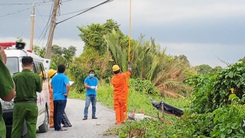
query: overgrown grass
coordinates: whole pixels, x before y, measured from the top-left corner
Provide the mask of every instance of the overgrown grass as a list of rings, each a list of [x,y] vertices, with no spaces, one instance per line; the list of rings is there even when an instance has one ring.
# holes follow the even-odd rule
[[[150,100],[150,98],[152,98],[157,101],[161,101],[161,100],[165,102],[180,108],[186,108],[189,104],[189,103],[188,99],[181,98],[179,99],[175,99],[168,97],[161,97],[158,95],[152,95],[146,94],[142,92],[138,92],[133,89],[135,88],[130,88],[128,100],[128,112],[133,112],[136,108],[137,112],[141,112],[145,114],[150,115],[153,113],[151,112],[155,112]],[[98,102],[102,102],[101,103],[109,108],[113,109],[113,88],[111,84],[100,82],[97,92],[97,98]],[[70,93],[69,96],[69,98],[80,99],[84,100],[85,98],[85,93],[80,93],[73,89]]]
[[[135,88],[130,88],[130,91],[128,99],[128,111],[130,115],[135,109],[137,113],[142,113],[152,117],[156,119],[146,119],[139,121],[128,121],[124,124],[111,129],[107,131],[106,135],[117,135],[122,138],[131,135],[143,135],[140,137],[150,137],[154,138],[163,137],[173,137],[178,130],[175,129],[175,125],[180,121],[178,117],[166,114],[162,114],[162,112],[153,107],[151,103],[150,98],[152,98],[157,101],[163,101],[179,108],[185,109],[189,104],[188,99],[175,99],[167,97],[161,97],[157,95],[150,95],[143,92],[138,92],[133,89]],[[100,82],[97,93],[97,100],[109,108],[113,109],[113,88],[111,84],[107,84],[102,82]],[[72,90],[69,96],[71,98],[81,99],[84,100],[85,98],[85,93],[79,93],[74,90]],[[159,120],[160,117],[163,120]]]

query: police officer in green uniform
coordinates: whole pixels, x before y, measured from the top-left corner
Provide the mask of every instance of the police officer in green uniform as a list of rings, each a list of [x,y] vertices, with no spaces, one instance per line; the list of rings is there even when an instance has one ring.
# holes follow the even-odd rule
[[[37,99],[36,91],[37,92],[41,92],[42,88],[42,85],[41,80],[38,74],[36,74],[31,71],[33,68],[33,58],[29,56],[24,56],[22,59],[22,68],[23,68],[22,72],[15,74],[13,77],[16,87],[16,96],[14,100],[13,121],[12,132],[11,134],[12,138],[20,138],[20,137],[22,133],[22,128],[24,121],[25,120],[26,120],[28,135],[29,138],[36,138],[36,125],[38,114],[38,108],[36,103]]]
[[[6,61],[6,55],[4,51],[4,48],[0,47],[0,97],[1,99],[6,101],[10,101],[14,98],[15,94],[14,84],[13,82],[9,71],[5,65]],[[6,136],[6,128],[5,123],[2,116],[2,108],[0,103],[0,138],[5,138]]]

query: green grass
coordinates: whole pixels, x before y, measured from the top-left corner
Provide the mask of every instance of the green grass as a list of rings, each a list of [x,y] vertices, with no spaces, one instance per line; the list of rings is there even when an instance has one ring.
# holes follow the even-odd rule
[[[150,98],[152,98],[157,101],[161,101],[161,100],[172,105],[183,109],[187,107],[189,102],[188,103],[188,99],[180,98],[182,99],[175,99],[167,97],[163,97],[146,94],[142,92],[138,92],[136,91],[132,88],[130,88],[128,100],[128,112],[133,112],[136,108],[137,112],[142,112],[145,114],[150,115],[155,111],[151,103]],[[102,102],[101,103],[109,108],[113,109],[113,89],[112,85],[101,82],[99,86],[97,92],[97,98],[98,102]],[[69,95],[69,98],[80,99],[84,100],[85,98],[85,93],[80,93],[75,90],[72,90]]]
[[[148,119],[140,121],[128,121],[123,125],[118,126],[110,130],[108,130],[107,135],[117,135],[120,137],[125,137],[130,134],[134,132],[131,131],[135,130],[144,132],[144,135],[141,137],[169,137],[174,135],[174,131],[175,132],[179,130],[175,130],[175,124],[179,122],[179,118],[175,116],[166,114],[164,114],[152,106],[150,99],[151,98],[152,98],[157,101],[163,100],[165,102],[172,105],[183,109],[187,107],[189,103],[188,99],[183,98],[181,99],[175,99],[167,97],[162,97],[154,95],[145,94],[142,92],[138,92],[133,89],[135,88],[130,88],[130,90],[128,100],[128,112],[131,113],[136,109],[138,111],[135,113],[142,113],[151,116],[157,119]],[[113,109],[113,88],[111,84],[107,84],[102,82],[101,81],[97,91],[97,100],[109,108]],[[69,98],[81,99],[84,100],[85,98],[85,93],[79,93],[74,90],[72,90],[69,96]],[[160,117],[164,119],[161,121],[156,118]]]

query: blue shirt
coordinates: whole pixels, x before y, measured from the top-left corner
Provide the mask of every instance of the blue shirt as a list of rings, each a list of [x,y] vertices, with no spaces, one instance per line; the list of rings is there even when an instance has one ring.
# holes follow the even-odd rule
[[[56,73],[58,74],[54,76],[51,81],[51,85],[53,89],[53,97],[54,101],[59,100],[66,100],[67,98],[64,94],[68,93],[67,92],[66,89],[66,85],[70,84],[69,83],[69,80],[67,76],[65,74],[61,73]]]
[[[98,84],[98,79],[95,77],[86,77],[84,81],[84,84],[86,84],[90,86],[97,86]],[[96,95],[96,90],[94,89],[86,88],[86,95]]]

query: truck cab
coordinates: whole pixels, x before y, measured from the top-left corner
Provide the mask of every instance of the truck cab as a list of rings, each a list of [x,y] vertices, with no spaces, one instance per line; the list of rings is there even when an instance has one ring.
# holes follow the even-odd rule
[[[14,74],[22,71],[22,67],[21,60],[23,56],[30,56],[34,59],[33,66],[33,72],[38,74],[39,75],[42,82],[42,89],[41,93],[37,92],[37,97],[38,115],[36,127],[38,132],[47,132],[49,128],[49,98],[48,79],[47,72],[49,68],[50,64],[49,66],[50,61],[49,59],[45,59],[31,52],[21,49],[10,49],[6,48],[5,51],[7,57],[7,61],[6,65],[12,75],[15,75]],[[11,135],[12,126],[14,101],[7,102],[0,99],[2,106],[3,114],[3,118],[4,118],[7,130],[7,137],[10,137]],[[22,137],[26,137],[24,136],[27,135],[27,129],[25,123],[23,125],[23,130]]]

